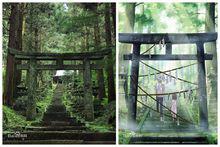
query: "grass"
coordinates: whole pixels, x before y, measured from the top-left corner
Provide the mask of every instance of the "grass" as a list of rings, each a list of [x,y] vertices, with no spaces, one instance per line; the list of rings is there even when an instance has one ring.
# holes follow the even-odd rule
[[[68,95],[66,91],[63,95],[62,100],[63,100],[63,104],[64,104],[68,112],[70,113],[71,117],[73,117],[77,119],[79,121],[83,123],[85,123],[86,127],[91,131],[96,132],[108,132],[113,130],[114,128],[110,125],[109,125],[105,122],[103,121],[105,121],[105,117],[108,115],[112,115],[113,111],[108,112],[108,114],[105,113],[107,112],[103,112],[103,116],[101,117],[99,117],[92,122],[87,122],[83,116],[83,112],[75,112],[73,109],[73,105],[71,104],[75,103],[71,101],[73,101],[73,99],[71,100]],[[102,99],[104,100],[100,103],[103,105],[107,105],[107,99]]]
[[[53,95],[54,90],[56,86],[54,85],[53,84],[52,89],[48,89],[47,92],[46,97],[39,101],[38,100],[36,104],[39,111],[38,115],[37,116],[35,121],[34,122],[36,123],[41,121],[43,117],[43,114],[46,112],[47,108],[51,103]]]
[[[4,114],[3,119],[3,127],[4,131],[22,130],[24,127],[29,126],[31,125],[31,121],[26,121],[26,118],[23,116],[18,114],[12,109],[6,106],[3,106],[3,110]]]
[[[26,117],[22,115],[19,114],[15,111],[9,107],[5,106],[3,106],[3,111],[4,115],[3,120],[3,127],[4,131],[16,131],[23,130],[27,127],[40,123],[40,122],[42,119],[43,115],[47,108],[50,104],[52,99],[53,93],[55,86],[54,84],[52,88],[53,89],[48,89],[46,92],[46,97],[41,100],[36,102],[37,107],[38,109],[38,113],[35,120],[33,121],[26,121]]]
[[[136,134],[134,132],[128,131],[119,131],[119,144],[129,144],[130,138],[134,136]]]
[[[86,127],[90,129],[88,130],[90,130],[94,132],[108,132],[114,128],[110,125],[103,125],[99,124],[92,122],[94,123],[86,123]]]
[[[145,136],[154,137],[198,137],[200,136],[207,137],[208,143],[211,144],[217,144],[217,140],[218,138],[217,133],[211,132],[205,132],[207,133],[201,132],[167,132],[151,133],[146,133],[148,132],[142,133],[134,132],[126,130],[120,130],[119,133],[119,143],[122,144],[129,144],[130,138],[133,137]]]

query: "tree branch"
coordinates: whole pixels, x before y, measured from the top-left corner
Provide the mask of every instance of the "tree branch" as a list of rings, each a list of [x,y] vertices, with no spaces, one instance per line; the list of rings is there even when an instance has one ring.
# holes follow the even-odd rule
[[[139,5],[144,4],[143,2],[139,2],[141,3],[137,3],[136,2],[135,7]]]

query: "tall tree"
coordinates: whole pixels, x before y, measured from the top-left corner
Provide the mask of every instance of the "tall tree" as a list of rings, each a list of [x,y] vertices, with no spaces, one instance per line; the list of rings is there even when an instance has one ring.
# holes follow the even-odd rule
[[[97,19],[95,20],[94,27],[94,39],[95,49],[98,50],[100,49],[101,45],[100,30],[100,23],[99,25],[100,19],[97,18],[99,18],[98,5],[96,4],[95,3],[96,7],[94,9],[94,13]],[[98,98],[101,99],[105,97],[106,97],[105,91],[104,78],[104,74],[103,69],[99,69],[98,71],[97,69],[97,74],[98,88],[99,86],[98,93]]]
[[[25,3],[19,3],[18,6],[18,22],[17,37],[18,35],[16,42],[17,46],[17,50],[22,51],[23,45],[22,47],[23,37],[23,29],[24,19],[25,21],[24,17],[24,13]],[[16,68],[15,82],[15,86],[19,85],[21,82],[21,74],[22,74],[21,70],[17,70]],[[21,63],[20,61],[16,61],[16,64],[20,64]]]
[[[124,19],[124,24],[123,22],[124,30],[123,28],[122,32],[127,33],[132,33],[134,32],[135,18],[135,11],[136,3],[127,3],[122,5],[126,6],[125,7],[125,17],[119,17],[120,21],[123,21],[120,19]],[[119,51],[120,52],[119,55],[120,55],[119,57],[119,61],[121,66],[119,67],[122,67],[123,65],[124,72],[128,74],[129,72],[129,66],[126,65],[129,65],[129,62],[123,59],[123,55],[125,54],[129,54],[131,51],[131,45],[127,44],[120,44],[121,48]],[[118,69],[121,70],[123,69]]]
[[[135,16],[135,7],[136,3],[125,3],[127,4],[123,4],[125,5],[125,9],[124,26],[123,32],[126,33],[130,33],[134,32]],[[126,66],[128,63],[128,61],[124,61],[123,59],[123,55],[126,54],[130,53],[131,51],[131,45],[123,44],[122,47],[123,48],[119,51],[121,56],[119,56],[119,61],[121,62],[120,65],[124,66],[125,72],[128,73],[128,66]],[[120,19],[122,19],[121,17]]]
[[[114,70],[113,67],[115,64],[112,57],[112,52],[109,56],[108,54],[107,65],[107,72],[108,86],[109,90],[108,88],[108,95],[109,101],[114,101],[116,97],[115,90],[114,74]],[[106,46],[110,48],[112,46],[111,33],[111,28],[110,11],[110,6],[107,2],[105,5],[105,38]]]
[[[213,60],[208,62],[206,67],[208,80],[208,86],[209,104],[209,118],[212,118],[209,120],[215,120],[210,122],[216,126],[217,124],[217,88],[217,81],[218,77],[217,72],[217,53],[216,42],[212,42],[212,43],[207,44],[207,52],[209,52],[213,54]],[[215,32],[215,3],[206,3],[206,11],[205,24],[205,28],[206,32]]]
[[[113,31],[113,36],[115,40],[116,32],[116,3],[111,3],[111,12],[112,20],[114,28]]]
[[[14,67],[15,63],[14,58],[10,53],[9,55],[9,50],[7,54],[6,72],[6,78],[4,94],[4,104],[11,106],[13,102],[13,96],[14,90],[13,92],[14,86]],[[18,4],[16,3],[11,3],[11,13],[9,19],[9,26],[10,24],[9,31],[9,35],[8,48],[17,49],[18,45],[17,47],[16,41],[18,36],[17,32],[18,34],[19,19],[18,15],[19,13]]]

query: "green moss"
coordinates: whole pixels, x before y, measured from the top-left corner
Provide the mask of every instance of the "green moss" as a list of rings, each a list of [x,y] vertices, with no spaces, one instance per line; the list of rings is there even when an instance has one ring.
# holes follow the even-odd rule
[[[217,144],[218,136],[216,132],[206,132],[208,133],[203,133],[207,138],[209,144]]]
[[[135,133],[130,131],[119,131],[119,144],[129,144],[130,140],[131,137],[134,136]]]
[[[95,123],[86,123],[86,127],[90,130],[96,132],[108,132],[114,128],[110,125],[102,125]]]
[[[3,106],[3,127],[4,131],[18,130],[22,130],[24,127],[32,125],[30,121],[26,121],[26,118],[23,116],[18,114],[12,109],[6,106]]]
[[[43,100],[37,101],[36,105],[38,109],[38,114],[35,121],[34,122],[34,123],[39,122],[41,121],[44,113],[46,112],[47,108],[51,103],[53,95],[54,90],[56,86],[54,85],[53,84],[52,88],[47,90],[45,98],[41,99]]]
[[[83,114],[83,112],[81,111],[76,110],[76,107],[73,106],[78,104],[75,104],[81,100],[77,99],[76,98],[76,97],[71,96],[71,94],[67,92],[66,91],[63,95],[62,99],[63,103],[65,106],[67,111],[70,113],[71,117],[73,117],[77,119],[79,121],[86,124],[86,126],[90,131],[99,132],[105,132],[114,131],[114,126],[108,124],[109,119],[115,116],[115,110],[116,110],[115,106],[115,102],[108,103],[107,101],[108,99],[106,98],[101,101],[101,105],[105,107],[104,108],[101,113],[103,114],[92,122],[88,122],[84,119]],[[98,102],[94,100],[94,104],[96,102]]]
[[[52,99],[53,93],[55,86],[53,86],[52,89],[47,88],[45,91],[46,92],[46,96],[42,99],[37,101],[36,105],[37,107],[38,112],[35,120],[33,121],[26,121],[26,117],[17,113],[17,112],[10,108],[6,106],[3,106],[3,116],[4,114],[3,121],[3,127],[4,131],[11,131],[15,130],[16,131],[20,130],[24,130],[26,127],[40,123],[40,122],[42,119],[43,115],[47,108],[50,104]]]

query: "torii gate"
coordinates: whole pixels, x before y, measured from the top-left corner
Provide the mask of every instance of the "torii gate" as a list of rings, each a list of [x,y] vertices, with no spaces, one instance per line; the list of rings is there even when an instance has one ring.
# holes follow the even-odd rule
[[[16,61],[30,61],[26,63],[25,64],[21,62],[20,63],[22,64],[16,64],[14,65],[14,69],[23,70],[28,70],[29,72],[28,83],[27,88],[28,86],[28,100],[27,105],[26,116],[27,120],[32,120],[35,118],[36,112],[36,104],[35,97],[36,93],[35,86],[37,82],[37,70],[83,70],[84,92],[84,99],[86,102],[84,105],[85,116],[86,120],[90,121],[94,119],[94,114],[92,113],[94,109],[93,106],[92,89],[91,74],[91,70],[102,70],[98,72],[103,73],[104,65],[91,63],[89,62],[94,61],[101,61],[106,56],[110,55],[112,51],[110,50],[112,49],[105,49],[98,51],[94,52],[76,53],[30,53],[19,51],[13,49],[9,49],[9,53],[13,58]],[[74,60],[82,61],[84,63],[82,64],[65,64],[64,61],[71,61]],[[56,61],[56,64],[40,64],[36,63],[39,61]],[[102,84],[99,84],[101,90],[102,88],[102,91],[105,87],[104,88]],[[97,79],[99,80],[103,80],[104,83],[104,79]],[[17,87],[13,86],[14,90]],[[14,71],[14,78],[16,73]],[[99,82],[97,83],[101,83],[103,82]],[[12,92],[14,91],[13,89]]]
[[[128,101],[128,113],[130,120],[134,123],[136,123],[137,96],[138,92],[138,86],[139,64],[139,60],[197,60],[198,64],[198,86],[199,108],[199,115],[200,113],[199,121],[201,129],[208,130],[208,119],[207,100],[206,81],[205,60],[212,60],[213,55],[204,53],[204,43],[209,42],[213,42],[217,40],[217,33],[189,33],[185,34],[179,33],[160,33],[150,34],[128,33],[119,33],[119,42],[133,44],[133,50],[132,54],[124,55],[124,60],[132,60],[131,67],[131,77],[133,78],[130,82],[130,89]],[[166,51],[165,55],[140,55],[140,48],[141,44],[158,44],[163,39],[166,46]],[[172,55],[172,44],[196,44],[197,48],[197,54],[186,54]]]

